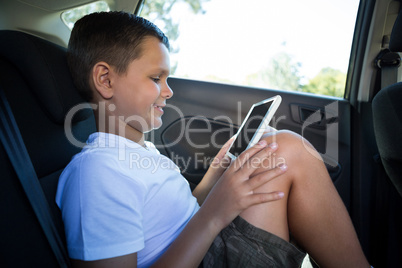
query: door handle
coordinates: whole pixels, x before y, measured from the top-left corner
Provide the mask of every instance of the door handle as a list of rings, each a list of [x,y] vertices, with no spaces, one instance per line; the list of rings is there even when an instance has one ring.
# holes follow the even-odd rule
[[[338,117],[328,113],[324,107],[320,107],[301,104],[290,104],[291,114],[293,120],[298,123],[302,124],[309,120],[308,126],[319,129],[326,129],[327,124],[331,124],[337,122]]]

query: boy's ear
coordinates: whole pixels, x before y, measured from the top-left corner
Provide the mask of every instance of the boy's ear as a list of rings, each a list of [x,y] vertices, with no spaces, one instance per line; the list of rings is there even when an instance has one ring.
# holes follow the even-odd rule
[[[111,85],[111,79],[112,75],[111,72],[112,70],[110,66],[105,62],[99,62],[94,65],[92,74],[92,78],[94,86],[97,92],[105,99],[111,99],[113,96],[113,89]]]

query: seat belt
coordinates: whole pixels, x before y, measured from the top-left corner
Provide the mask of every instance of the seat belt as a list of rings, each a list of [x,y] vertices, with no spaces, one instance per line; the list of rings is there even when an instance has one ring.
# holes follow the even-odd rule
[[[401,58],[398,53],[394,52],[392,52],[388,49],[383,49],[378,55],[376,59],[375,60],[375,65],[377,66],[381,73],[380,78],[380,88],[377,89],[373,97],[383,88],[395,83],[398,81],[398,69],[400,65],[401,59]]]
[[[61,267],[68,267],[69,259],[62,241],[51,217],[50,208],[43,191],[26,148],[12,112],[3,90],[0,87],[0,138],[20,182],[40,224],[60,266]]]

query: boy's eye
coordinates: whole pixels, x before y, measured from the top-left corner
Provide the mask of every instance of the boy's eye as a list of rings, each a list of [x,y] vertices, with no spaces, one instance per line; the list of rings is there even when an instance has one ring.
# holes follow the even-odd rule
[[[152,82],[159,83],[160,82],[160,78],[158,77],[152,77],[150,78],[154,81]]]

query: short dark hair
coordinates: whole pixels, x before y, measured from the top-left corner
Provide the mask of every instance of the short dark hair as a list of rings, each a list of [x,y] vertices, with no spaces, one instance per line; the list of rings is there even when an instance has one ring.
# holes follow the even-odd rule
[[[91,101],[93,97],[93,91],[90,86],[90,76],[93,66],[98,62],[103,61],[114,67],[119,74],[124,74],[127,70],[129,63],[141,56],[142,50],[140,46],[145,37],[153,36],[157,38],[169,49],[169,40],[157,26],[145,19],[136,15],[123,12],[101,12],[87,15],[76,22],[72,31],[67,50],[67,60],[75,85],[83,97],[87,101]]]

